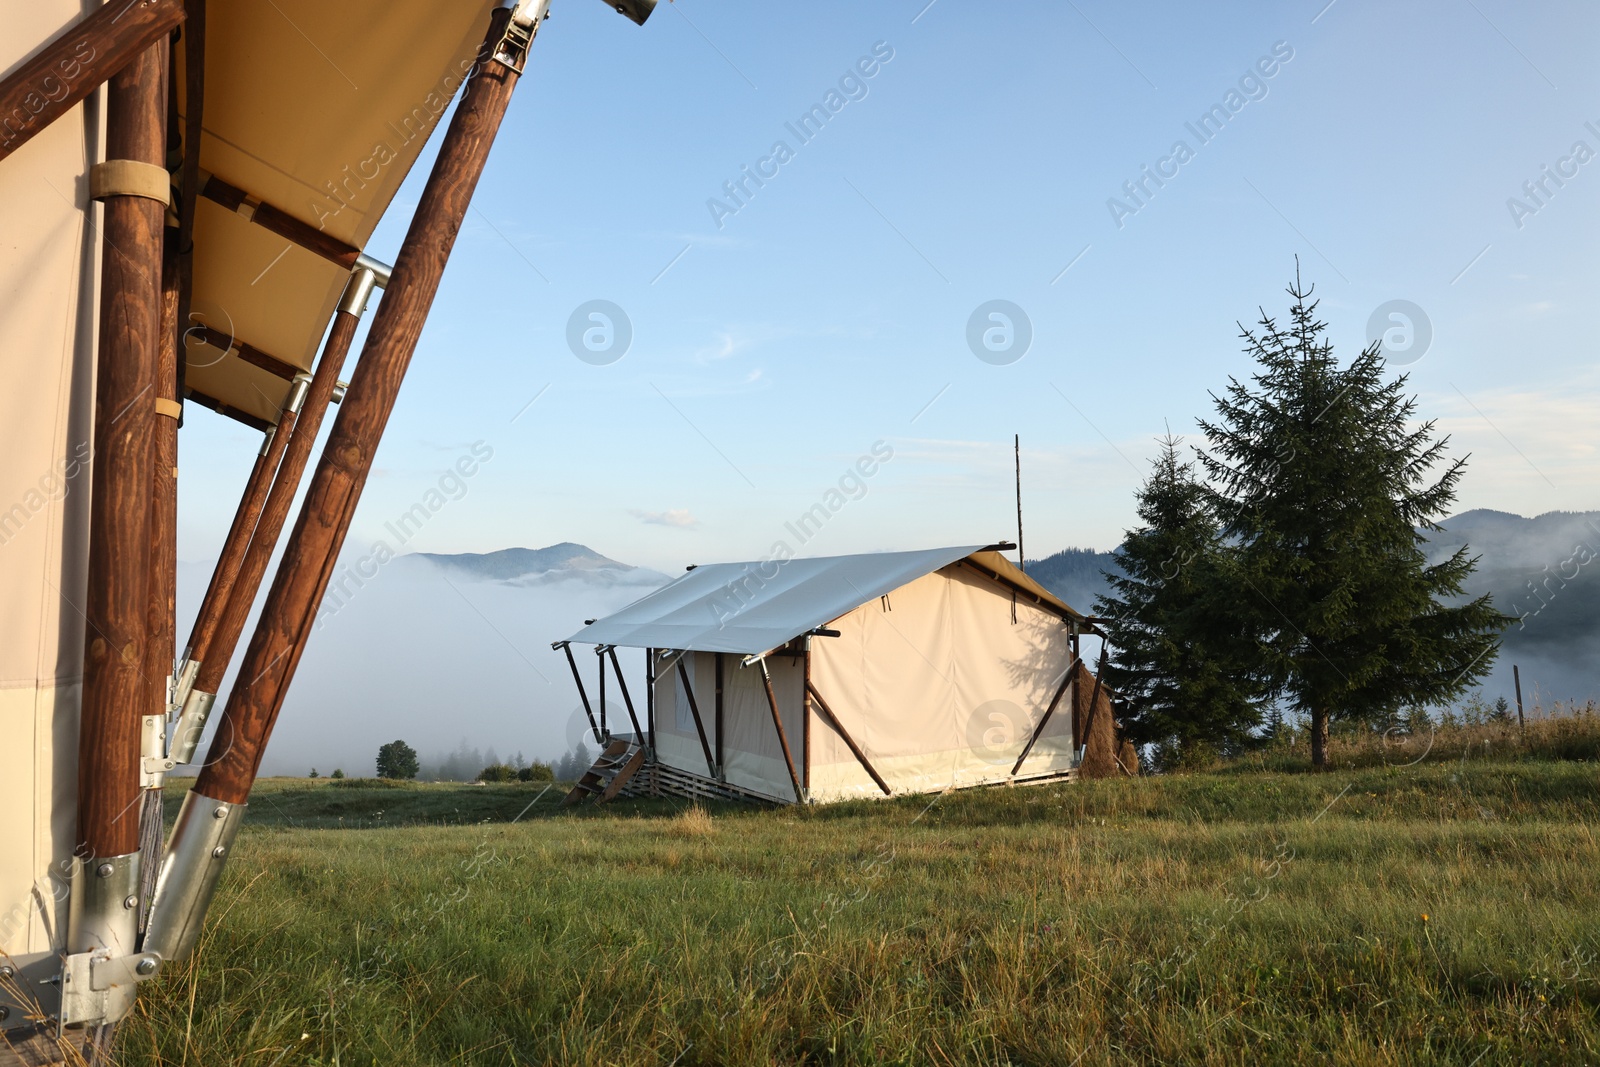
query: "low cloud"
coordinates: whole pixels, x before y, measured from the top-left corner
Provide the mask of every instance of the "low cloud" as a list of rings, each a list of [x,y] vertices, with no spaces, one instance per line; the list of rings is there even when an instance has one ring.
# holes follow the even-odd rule
[[[686,509],[670,509],[660,512],[654,512],[631,509],[630,514],[643,523],[685,529],[698,527],[701,522]]]

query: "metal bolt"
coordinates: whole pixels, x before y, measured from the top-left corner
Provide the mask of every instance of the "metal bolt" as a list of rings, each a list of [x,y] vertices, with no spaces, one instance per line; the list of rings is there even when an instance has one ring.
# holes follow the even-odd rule
[[[136,964],[135,969],[138,974],[147,976],[155,973],[159,965],[158,960],[152,957],[145,957]]]
[[[9,1007],[0,1004],[0,1022],[2,1022],[9,1018],[10,1012]]]
[[[14,967],[8,964],[0,965],[0,979],[10,979],[14,977],[15,973]]]
[[[219,805],[213,812],[213,818],[220,820],[226,818],[230,810],[227,805]]]
[[[219,845],[213,849],[211,855],[215,858],[222,858],[226,853],[226,847]]]
[[[111,876],[115,869],[112,863],[107,862],[99,865],[96,870],[97,875],[103,878]]]
[[[128,910],[134,909],[138,904],[138,896],[130,894],[124,899],[123,904],[124,908]]]

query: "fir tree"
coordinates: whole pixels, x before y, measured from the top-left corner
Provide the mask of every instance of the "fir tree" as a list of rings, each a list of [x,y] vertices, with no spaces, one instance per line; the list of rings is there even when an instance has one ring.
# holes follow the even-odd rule
[[[1403,705],[1449,700],[1489,671],[1506,621],[1486,596],[1459,603],[1463,581],[1476,566],[1465,547],[1433,566],[1423,552],[1424,535],[1452,502],[1466,461],[1457,458],[1434,477],[1449,438],[1435,438],[1433,421],[1414,426],[1415,398],[1405,395],[1406,376],[1384,381],[1385,365],[1376,342],[1341,367],[1296,273],[1290,324],[1284,329],[1263,311],[1257,331],[1240,325],[1247,352],[1259,363],[1249,385],[1235,380],[1215,402],[1217,421],[1200,423],[1214,447],[1199,454],[1212,485],[1223,534],[1238,549],[1238,622],[1259,641],[1262,676],[1273,692],[1309,718],[1313,765],[1325,768],[1330,719],[1374,722]]]
[[[1220,545],[1204,488],[1196,482],[1192,465],[1179,459],[1177,438],[1164,438],[1150,476],[1138,495],[1137,508],[1142,527],[1129,531],[1114,557],[1123,574],[1106,573],[1112,593],[1097,598],[1096,607],[1113,653],[1105,671],[1107,683],[1129,707],[1121,718],[1126,736],[1136,744],[1161,743],[1164,751],[1176,750],[1178,764],[1204,759],[1211,750],[1238,750],[1260,720],[1237,634],[1218,624],[1219,612],[1225,613],[1227,558]]]

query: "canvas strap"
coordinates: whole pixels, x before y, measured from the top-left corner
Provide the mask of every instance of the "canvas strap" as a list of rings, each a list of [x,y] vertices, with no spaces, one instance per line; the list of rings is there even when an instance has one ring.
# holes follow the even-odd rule
[[[181,404],[175,400],[164,398],[156,398],[154,402],[156,414],[178,419],[182,413]]]
[[[138,196],[155,200],[164,205],[170,204],[171,190],[171,177],[165,169],[157,165],[130,160],[108,160],[91,166],[89,177],[90,197],[98,200],[113,196]]]

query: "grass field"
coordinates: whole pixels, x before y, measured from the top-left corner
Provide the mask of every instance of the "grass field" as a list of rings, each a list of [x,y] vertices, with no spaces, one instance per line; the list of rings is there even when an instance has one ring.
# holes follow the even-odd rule
[[[1225,768],[1216,772],[959,793],[806,809],[693,808],[658,800],[565,811],[539,786],[406,786],[278,780],[261,782],[198,955],[146,989],[121,1038],[124,1064],[870,1064],[1345,1063],[1600,1064],[1600,780],[1596,763],[1526,758],[1502,746],[1471,756],[1469,744],[1457,757],[1308,774]]]

